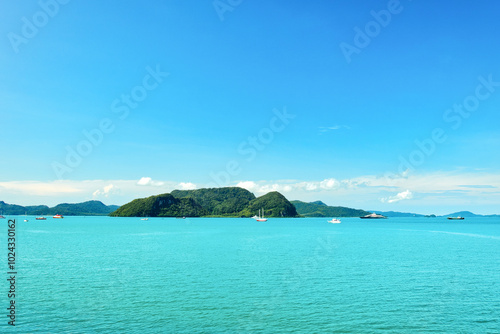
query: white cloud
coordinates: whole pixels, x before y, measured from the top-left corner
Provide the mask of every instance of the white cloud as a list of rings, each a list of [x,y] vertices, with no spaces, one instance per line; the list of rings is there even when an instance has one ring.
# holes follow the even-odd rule
[[[333,189],[339,186],[339,182],[336,180],[332,178],[328,179],[326,179],[320,182],[319,186],[323,189],[330,190],[328,189]]]
[[[338,180],[331,178],[320,181],[278,181],[274,182],[270,181],[242,181],[237,183],[236,186],[246,189],[252,192],[260,193],[267,193],[273,191],[285,192],[300,191],[315,191],[330,190],[339,188],[341,184]]]
[[[177,186],[181,189],[179,190],[193,190],[197,188],[197,187],[194,183],[186,182],[188,183],[182,182]]]
[[[244,181],[237,183],[237,185],[235,186],[240,187],[246,189],[252,192],[257,190],[258,189],[258,185],[255,182],[251,181]]]
[[[152,179],[149,177],[143,177],[136,183],[139,185],[149,185],[151,183]]]
[[[103,196],[101,197],[109,198],[110,195],[114,195],[119,193],[120,191],[120,189],[112,184],[109,184],[100,189],[96,190],[93,194],[93,198],[97,198]]]
[[[411,191],[407,190],[404,191],[399,193],[394,196],[393,196],[386,198],[381,198],[381,202],[386,203],[393,203],[398,202],[402,200],[406,200],[414,198],[413,197],[413,195]]]
[[[137,183],[138,185],[145,186],[163,186],[164,184],[164,182],[154,181],[149,177],[142,177]]]
[[[300,183],[293,185],[294,187],[300,189],[304,189],[308,191],[314,191],[318,189],[318,185],[317,182],[300,182]]]

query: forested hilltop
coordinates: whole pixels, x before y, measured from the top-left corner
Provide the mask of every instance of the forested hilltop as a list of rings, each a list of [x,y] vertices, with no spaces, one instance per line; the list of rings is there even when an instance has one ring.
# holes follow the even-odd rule
[[[296,200],[291,202],[296,208],[298,212],[301,216],[308,217],[358,217],[365,216],[371,213],[366,211],[361,210],[338,206],[329,206],[324,203],[319,201],[308,203]]]
[[[107,215],[115,210],[119,207],[115,205],[110,205],[108,206],[99,201],[94,200],[81,203],[70,204],[68,203],[59,204],[56,206],[51,208],[45,205],[29,206],[23,206],[5,203],[4,201],[0,201],[0,214],[7,215],[52,215],[59,214],[69,216],[99,215]]]
[[[120,217],[251,217],[257,214],[259,210],[263,210],[265,217],[297,217],[299,216],[294,206],[281,194],[277,192],[272,192],[257,198],[252,193],[245,189],[237,187],[225,187],[221,188],[208,188],[193,190],[175,190],[168,194],[164,194],[140,199],[136,199],[122,206],[110,215]]]

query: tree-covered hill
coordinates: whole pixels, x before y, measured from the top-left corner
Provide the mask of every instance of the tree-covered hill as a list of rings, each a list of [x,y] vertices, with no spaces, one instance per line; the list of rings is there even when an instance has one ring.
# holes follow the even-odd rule
[[[58,214],[70,216],[71,215],[108,215],[114,209],[114,205],[110,208],[99,201],[92,200],[81,203],[72,204],[66,203],[60,204],[50,209],[50,214]],[[43,214],[43,209],[38,212],[33,214]]]
[[[68,216],[75,215],[107,215],[115,210],[119,207],[114,205],[107,206],[101,202],[93,200],[81,203],[70,204],[64,203],[51,208],[45,205],[31,206],[23,206],[7,204],[0,200],[0,213],[7,215],[52,215],[59,214]]]
[[[242,216],[250,217],[256,215],[259,210],[263,210],[265,217],[295,217],[299,216],[294,205],[287,200],[281,193],[275,191],[266,194],[253,200],[249,203],[248,207],[244,209],[241,213]]]
[[[122,206],[110,214],[110,216],[125,217],[183,217],[181,216],[197,217],[206,215],[207,211],[202,207],[192,198],[177,198],[168,193],[155,196],[151,196],[147,198],[136,199]]]
[[[224,188],[212,188],[193,190],[175,190],[170,194],[166,194],[139,199],[134,200],[122,206],[110,215],[114,216],[134,217],[164,217],[181,216],[190,217],[211,216],[234,217],[251,217],[257,214],[259,209],[263,209],[266,217],[294,217],[298,216],[294,206],[282,195],[276,191],[257,198],[249,191],[241,188],[233,187],[226,187]]]
[[[295,200],[291,202],[295,207],[300,215],[307,217],[360,217],[371,213],[367,211],[337,206],[328,206],[322,202],[318,201],[310,203]]]
[[[206,188],[194,190],[175,190],[170,193],[177,198],[192,198],[204,208],[208,213],[208,215],[221,216],[239,216],[241,211],[247,207],[251,201],[255,199],[255,195],[245,189],[237,187],[225,187],[221,188]]]
[[[17,205],[12,204],[8,204],[3,201],[0,201],[0,214],[5,215],[24,215],[27,210],[25,207]]]

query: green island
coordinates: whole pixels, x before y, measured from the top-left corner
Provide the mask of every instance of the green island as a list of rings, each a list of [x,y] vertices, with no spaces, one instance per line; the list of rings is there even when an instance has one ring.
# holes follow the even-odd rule
[[[354,209],[345,207],[337,206],[329,206],[321,201],[317,201],[309,203],[304,202],[296,200],[291,202],[296,208],[300,215],[306,217],[359,217],[367,215],[371,213],[363,210]]]
[[[66,203],[59,204],[53,207],[50,207],[46,205],[26,206],[22,206],[13,204],[8,204],[3,201],[0,201],[0,213],[7,215],[35,215],[39,216],[46,215],[53,215],[58,214],[70,216],[100,216],[98,215],[106,216],[120,207],[116,205],[105,205],[100,201],[93,200],[84,202],[72,204]]]
[[[175,190],[168,194],[163,194],[134,200],[122,206],[110,214],[110,216],[121,217],[251,217],[258,214],[259,210],[263,210],[265,217],[300,217],[294,205],[287,200],[283,195],[278,192],[271,192],[259,197],[255,197],[255,195],[245,189],[237,187],[224,187],[222,188],[208,188],[193,190]]]

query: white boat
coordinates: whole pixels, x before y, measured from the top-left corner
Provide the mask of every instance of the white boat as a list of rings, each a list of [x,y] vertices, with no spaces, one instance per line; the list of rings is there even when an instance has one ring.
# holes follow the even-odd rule
[[[266,222],[267,220],[268,219],[264,218],[264,214],[263,211],[265,210],[262,210],[262,217],[261,214],[261,210],[259,210],[259,214],[255,216],[251,217],[254,219],[259,222]]]
[[[147,218],[141,218],[141,220],[146,221],[149,219]]]
[[[27,218],[27,212],[25,212],[25,217],[24,222],[28,222],[29,220]]]
[[[388,218],[384,216],[379,214],[373,213],[365,216],[359,217],[362,219],[384,219]]]
[[[341,223],[341,220],[335,218],[333,219],[328,221],[328,223]]]

